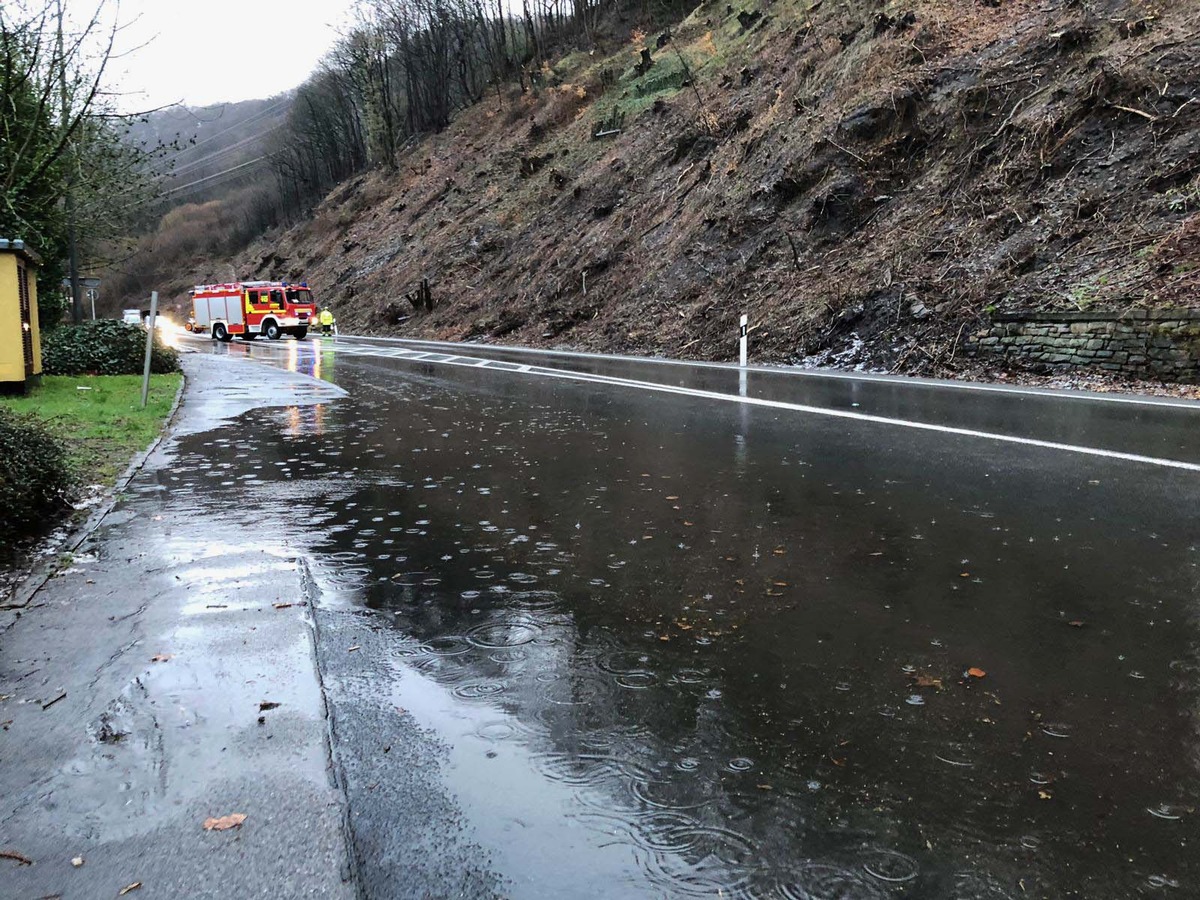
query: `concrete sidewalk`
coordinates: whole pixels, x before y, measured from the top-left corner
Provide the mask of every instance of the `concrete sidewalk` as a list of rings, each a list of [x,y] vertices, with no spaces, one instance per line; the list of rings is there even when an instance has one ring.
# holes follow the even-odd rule
[[[178,438],[221,428],[229,438],[233,418],[264,404],[298,406],[335,401],[342,391],[322,382],[240,360],[193,354],[184,359],[189,384],[169,437],[153,452],[120,501],[78,550],[71,565],[42,586],[0,641],[0,855],[0,898],[111,898],[132,884],[134,897],[349,897],[355,895],[345,828],[345,804],[330,761],[328,718],[314,655],[310,583],[304,558],[261,531],[211,506],[171,497],[171,467]],[[244,824],[228,831],[204,830],[206,818],[245,814]]]

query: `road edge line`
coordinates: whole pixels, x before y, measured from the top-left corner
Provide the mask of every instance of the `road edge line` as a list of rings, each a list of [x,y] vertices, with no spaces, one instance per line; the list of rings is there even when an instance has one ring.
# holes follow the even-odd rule
[[[350,339],[401,344],[421,344],[439,347],[465,347],[488,351],[540,354],[563,357],[590,358],[668,366],[688,366],[728,371],[743,371],[788,377],[851,381],[855,380],[902,386],[1012,394],[1079,401],[1118,403],[1188,409],[1200,409],[1200,401],[1135,393],[1114,394],[1070,388],[1055,388],[947,379],[936,379],[919,376],[900,376],[877,372],[860,372],[827,368],[810,368],[781,364],[777,366],[751,365],[742,370],[736,363],[599,353],[508,345],[473,343],[364,335],[344,335]],[[433,351],[448,355],[462,351],[441,350]]]
[[[1121,451],[1044,440],[877,415],[762,398],[737,395],[609,376],[532,366],[526,372],[501,369],[495,371],[588,383],[741,404],[888,426],[905,428],[1059,451],[1200,473],[1200,464],[1167,458],[1153,457]],[[381,357],[406,362],[474,368],[479,366],[464,362],[454,362],[447,360],[414,359],[403,356]]]

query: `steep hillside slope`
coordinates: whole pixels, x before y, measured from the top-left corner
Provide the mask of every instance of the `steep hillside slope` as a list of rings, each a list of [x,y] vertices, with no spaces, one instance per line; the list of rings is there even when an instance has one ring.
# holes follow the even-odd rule
[[[750,314],[757,360],[789,361],[823,350],[855,348],[841,359],[910,370],[955,368],[963,334],[994,308],[1098,308],[1195,303],[1200,285],[1200,9],[1197,0],[782,0],[734,5],[707,1],[668,33],[642,36],[610,58],[576,52],[543,69],[534,92],[493,97],[460,115],[448,130],[411,146],[396,173],[367,176],[336,190],[304,224],[264,241],[237,262],[245,276],[307,277],[347,326],[381,333],[644,352],[728,360],[739,314]],[[421,280],[428,279],[434,309],[416,308]],[[653,65],[638,65],[648,47]]]

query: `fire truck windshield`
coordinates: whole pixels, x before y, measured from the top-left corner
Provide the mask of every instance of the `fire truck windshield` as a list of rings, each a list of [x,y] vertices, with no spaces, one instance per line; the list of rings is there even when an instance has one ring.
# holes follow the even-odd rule
[[[287,300],[289,304],[308,304],[312,303],[311,290],[304,288],[288,288],[286,291]]]

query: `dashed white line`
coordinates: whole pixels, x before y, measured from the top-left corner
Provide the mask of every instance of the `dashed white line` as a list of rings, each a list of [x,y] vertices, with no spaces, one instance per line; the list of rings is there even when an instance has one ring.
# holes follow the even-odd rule
[[[1138,405],[1197,410],[1197,401],[1145,396],[1101,393],[949,380],[935,380],[910,377],[781,366],[749,366],[745,371],[770,375],[811,379],[858,381],[879,384],[1042,397],[1059,400]],[[632,356],[619,356],[533,348],[481,345],[479,349],[506,353],[543,355],[564,358],[595,359],[605,361],[714,369],[724,371],[739,371],[733,364]],[[351,339],[356,340],[446,346],[445,342],[363,336]]]
[[[753,397],[749,397],[624,378],[522,365],[515,371],[540,377],[602,384],[633,389],[769,408],[849,420],[980,439],[1194,472],[1200,472],[1200,463],[1145,455],[958,427]],[[381,348],[360,348],[343,345],[336,348],[337,352],[349,355],[385,358],[477,368],[488,361],[469,357],[456,357],[402,348],[386,351]],[[1138,398],[1113,398],[996,388],[1003,391],[1065,398],[1111,400],[1115,402],[1149,402]],[[1195,404],[1162,402],[1149,405],[1196,409]],[[987,385],[959,385],[947,383],[948,387],[988,389]],[[500,368],[508,373],[515,370]]]
[[[994,441],[1024,446],[1061,451],[1096,457],[1196,472],[1200,472],[1200,464],[1177,460],[1018,436],[896,418],[769,399],[743,396],[623,378],[524,365],[517,369],[520,373],[547,378],[594,383],[674,395],[741,404],[835,418]],[[410,360],[478,368],[479,361],[466,357],[431,360],[417,351],[410,351],[406,358]],[[360,355],[375,355],[369,351]],[[504,367],[501,371],[513,372]]]

